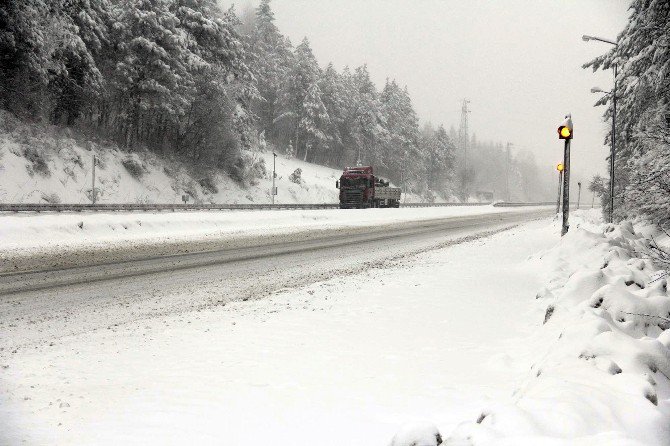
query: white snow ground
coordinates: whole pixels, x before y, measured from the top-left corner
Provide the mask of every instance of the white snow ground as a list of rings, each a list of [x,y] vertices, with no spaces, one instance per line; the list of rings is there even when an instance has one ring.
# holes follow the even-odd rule
[[[11,354],[2,352],[2,388],[4,430],[11,442],[26,440],[28,444],[95,444],[358,445],[382,444],[390,440],[400,424],[438,415],[443,432],[465,419],[473,419],[487,399],[508,395],[518,378],[518,368],[509,358],[526,347],[510,340],[525,334],[541,315],[527,306],[537,287],[536,272],[524,259],[539,247],[549,247],[554,240],[544,221],[492,237],[371,269],[362,275],[329,280],[303,289],[288,290],[264,300],[231,304],[219,309],[149,320],[63,339],[54,345],[40,345]]]
[[[58,342],[0,354],[0,431],[8,444],[104,444],[355,445],[387,444],[402,424],[426,420],[436,424],[448,444],[618,444],[668,444],[669,412],[670,332],[659,326],[670,310],[664,278],[651,283],[659,271],[650,261],[630,259],[630,248],[645,246],[629,225],[604,234],[601,225],[574,214],[570,234],[558,244],[558,223],[534,222],[485,238],[372,267],[362,274],[326,280],[300,289],[288,289],[263,300],[235,303],[213,309],[156,318],[62,338]],[[556,308],[546,324],[542,324],[548,304]],[[659,316],[630,316],[634,312]]]

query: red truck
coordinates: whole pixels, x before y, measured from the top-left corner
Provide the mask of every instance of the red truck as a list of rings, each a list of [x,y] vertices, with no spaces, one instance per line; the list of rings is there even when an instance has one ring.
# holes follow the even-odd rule
[[[390,187],[389,182],[375,176],[371,166],[359,166],[357,167],[346,167],[338,182],[336,182],[336,186],[340,191],[339,195],[340,209],[363,208],[399,207],[401,195],[401,188]]]

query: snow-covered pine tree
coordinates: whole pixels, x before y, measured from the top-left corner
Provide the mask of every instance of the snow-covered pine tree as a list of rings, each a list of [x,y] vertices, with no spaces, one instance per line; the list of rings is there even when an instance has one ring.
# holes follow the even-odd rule
[[[302,105],[302,116],[299,125],[298,133],[302,136],[301,140],[304,141],[305,149],[303,160],[307,162],[309,151],[315,151],[319,149],[323,149],[327,144],[329,137],[326,132],[330,125],[330,119],[326,108],[321,99],[321,92],[317,83],[315,81],[308,89]]]
[[[617,39],[618,45],[606,54],[584,65],[595,69],[609,70],[616,64],[618,68],[617,87],[617,120],[615,180],[615,217],[620,218],[644,214],[656,221],[666,220],[670,213],[667,163],[655,161],[665,160],[668,148],[667,138],[670,119],[670,3],[663,0],[633,0],[630,6],[631,14],[628,23]],[[603,118],[609,121],[612,115],[612,102],[608,100],[608,107]],[[604,204],[609,200],[609,194],[603,194]],[[609,133],[605,143],[611,141]]]
[[[282,123],[279,117],[278,98],[280,87],[292,62],[292,54],[290,41],[281,35],[274,22],[274,15],[270,6],[270,0],[262,0],[256,11],[253,32],[248,38],[250,51],[248,56],[249,65],[257,83],[257,95],[252,103],[252,110],[258,118],[261,129],[265,131],[269,141],[277,143],[278,135],[278,129]]]
[[[189,50],[187,33],[179,27],[179,19],[169,8],[170,4],[164,0],[134,0],[125,3],[117,22],[114,27],[116,32],[115,39],[118,44],[119,58],[113,73],[113,81],[117,102],[122,105],[118,116],[121,122],[120,130],[124,142],[128,147],[138,142],[147,141],[157,144],[160,135],[156,130],[177,124],[186,113],[194,93],[194,80],[189,69],[191,63],[199,58]]]
[[[329,165],[340,167],[344,159],[346,147],[345,146],[349,133],[346,110],[345,87],[341,76],[330,63],[323,72],[318,82],[321,93],[321,98],[329,116],[329,123],[326,130],[327,137],[330,141],[327,152],[321,152],[317,154],[317,158],[322,162]]]
[[[317,84],[318,80],[321,76],[321,71],[310,47],[308,39],[304,38],[302,42],[295,48],[292,63],[281,85],[279,94],[280,118],[285,129],[290,130],[290,134],[286,133],[282,136],[287,139],[291,139],[297,154],[305,159],[308,149],[308,142],[303,134],[304,128],[302,122],[306,117],[306,111],[305,102],[310,88],[315,88],[319,95],[318,102],[322,105],[320,97],[320,91]]]
[[[387,171],[387,175],[393,179],[400,181],[401,173],[407,178],[414,178],[418,180],[422,172],[422,160],[425,155],[420,153],[418,141],[419,137],[418,119],[412,105],[407,89],[401,89],[396,82],[387,80],[385,86],[380,95],[381,109],[384,119],[384,126],[383,155],[382,162]]]
[[[366,65],[357,68],[351,77],[352,99],[350,105],[351,133],[356,153],[356,161],[376,165],[380,165],[382,158],[382,144],[385,130],[379,95],[374,84],[371,79]]]

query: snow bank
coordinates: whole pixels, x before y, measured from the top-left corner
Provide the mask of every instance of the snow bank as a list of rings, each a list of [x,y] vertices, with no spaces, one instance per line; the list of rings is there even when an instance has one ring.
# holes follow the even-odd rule
[[[147,257],[146,249],[152,249],[152,255],[164,255],[187,251],[201,251],[246,244],[259,245],[278,242],[299,233],[306,238],[314,237],[325,231],[336,231],[462,216],[536,211],[542,208],[500,208],[488,205],[469,207],[451,207],[351,210],[328,209],[323,210],[147,212],[8,214],[0,215],[0,271],[31,269],[36,268],[34,262],[66,266],[73,266],[85,257],[70,255],[75,251],[80,253],[84,251],[103,256],[112,262],[118,254],[127,260],[133,251]]]
[[[445,443],[452,444],[487,445],[561,444],[655,445],[668,444],[670,437],[670,303],[664,269],[650,257],[650,240],[635,232],[632,224],[611,225],[595,224],[592,211],[573,213],[571,230],[555,247],[533,257],[530,261],[540,263],[546,270],[545,285],[537,294],[537,302],[545,307],[544,323],[528,341],[532,346],[534,362],[523,382],[508,401],[496,402],[484,408],[477,420],[460,425]]]

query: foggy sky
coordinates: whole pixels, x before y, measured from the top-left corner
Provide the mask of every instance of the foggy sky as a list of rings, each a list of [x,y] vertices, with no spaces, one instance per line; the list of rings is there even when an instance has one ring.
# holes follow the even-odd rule
[[[372,77],[380,89],[388,76],[408,88],[421,121],[459,127],[461,99],[470,99],[469,128],[479,139],[513,143],[515,151],[525,149],[533,152],[539,164],[545,164],[551,172],[562,159],[562,142],[557,139],[556,129],[567,113],[572,113],[575,129],[575,138],[572,144],[572,180],[587,182],[594,173],[607,173],[607,150],[603,141],[607,126],[601,118],[604,109],[591,107],[598,97],[589,91],[594,85],[610,91],[612,84],[612,74],[581,69],[581,65],[609,49],[609,45],[597,42],[582,42],[581,35],[588,34],[614,39],[626,24],[628,1],[614,0],[273,0],[271,4],[280,30],[296,46],[306,35],[322,68],[331,60],[338,69],[367,64]],[[235,3],[238,13],[252,5],[256,7],[257,1],[242,0]],[[234,2],[220,0],[225,6]]]

